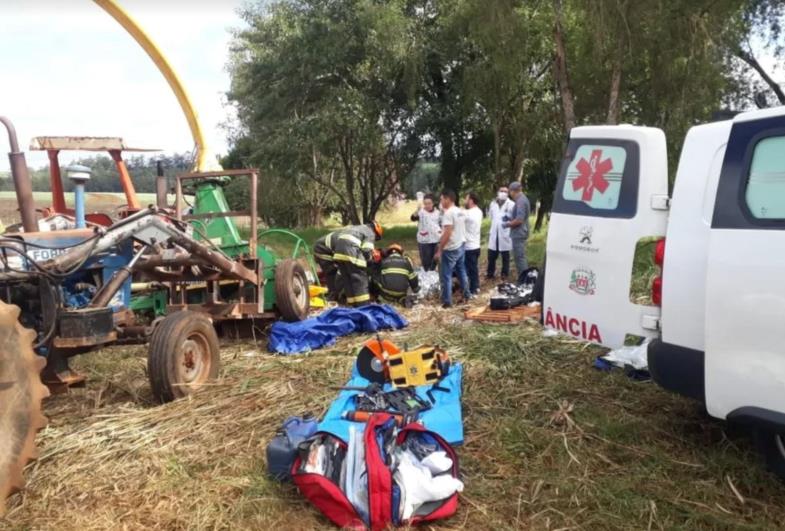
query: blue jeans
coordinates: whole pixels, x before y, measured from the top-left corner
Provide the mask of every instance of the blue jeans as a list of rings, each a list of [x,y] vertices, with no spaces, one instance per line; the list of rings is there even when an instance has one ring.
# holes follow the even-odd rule
[[[468,299],[471,296],[468,288],[468,280],[464,260],[465,248],[462,244],[460,248],[453,250],[443,250],[441,254],[440,267],[441,298],[444,305],[452,305],[452,281],[453,273],[456,273],[464,299]]]

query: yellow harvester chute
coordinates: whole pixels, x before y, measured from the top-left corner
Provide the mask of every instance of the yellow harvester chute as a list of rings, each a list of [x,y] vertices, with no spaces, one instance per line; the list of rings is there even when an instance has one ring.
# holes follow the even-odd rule
[[[208,146],[196,112],[181,81],[161,51],[135,20],[114,0],[93,0],[118,22],[135,40],[143,48],[165,78],[176,97],[187,120],[196,148],[195,170],[200,172],[209,171],[216,171],[222,169]]]

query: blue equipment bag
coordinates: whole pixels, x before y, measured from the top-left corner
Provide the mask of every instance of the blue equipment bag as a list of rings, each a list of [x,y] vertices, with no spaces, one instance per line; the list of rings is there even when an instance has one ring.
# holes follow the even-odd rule
[[[294,416],[286,419],[266,448],[268,471],[274,478],[280,481],[287,481],[291,480],[290,470],[297,454],[298,446],[316,432],[318,422],[312,417],[302,417]]]

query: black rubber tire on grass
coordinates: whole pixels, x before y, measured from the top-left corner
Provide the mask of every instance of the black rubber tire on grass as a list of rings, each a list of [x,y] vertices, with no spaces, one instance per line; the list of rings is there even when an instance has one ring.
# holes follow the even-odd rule
[[[288,322],[301,321],[307,317],[310,309],[310,298],[308,292],[308,281],[303,266],[297,261],[290,258],[277,263],[275,273],[275,285],[276,307],[281,317]]]
[[[210,319],[202,314],[189,311],[181,311],[166,316],[154,329],[148,349],[148,374],[154,398],[163,403],[187,396],[198,390],[205,382],[217,378],[220,368],[220,349],[217,334]]]
[[[759,452],[761,453],[769,469],[783,481],[785,481],[785,429],[779,432],[775,432],[764,428],[759,428],[756,434],[756,441]]]

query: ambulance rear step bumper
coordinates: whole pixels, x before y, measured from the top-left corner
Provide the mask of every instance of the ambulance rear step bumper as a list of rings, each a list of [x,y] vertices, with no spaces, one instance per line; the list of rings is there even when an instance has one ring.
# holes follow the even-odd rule
[[[704,352],[664,342],[659,339],[653,339],[648,346],[648,369],[654,381],[662,387],[669,390],[705,403],[705,369]]]

